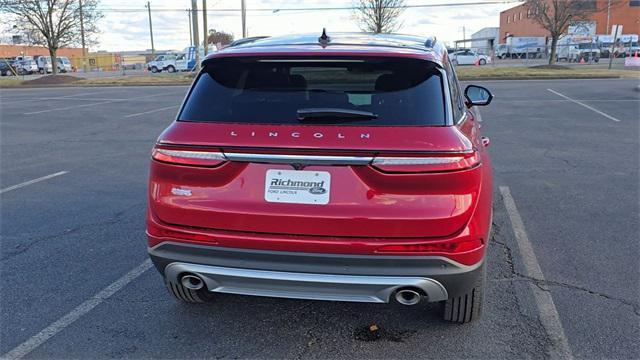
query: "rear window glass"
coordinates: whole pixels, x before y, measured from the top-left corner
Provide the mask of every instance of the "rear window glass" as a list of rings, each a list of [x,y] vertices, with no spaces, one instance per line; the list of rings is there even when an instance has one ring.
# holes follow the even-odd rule
[[[179,116],[179,120],[188,121],[267,124],[312,124],[410,126],[431,125],[445,125],[445,108],[441,75],[434,63],[417,59],[359,58],[340,59],[294,58],[238,58],[210,60],[205,66],[195,82]],[[313,115],[301,119],[300,114],[309,112]],[[363,112],[374,116],[362,116]]]

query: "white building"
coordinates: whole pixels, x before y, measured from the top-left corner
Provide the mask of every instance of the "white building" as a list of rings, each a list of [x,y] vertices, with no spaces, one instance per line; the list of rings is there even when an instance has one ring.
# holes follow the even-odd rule
[[[471,35],[471,49],[479,53],[484,54],[489,54],[493,50],[494,46],[498,44],[499,28],[497,27],[486,27],[476,32]]]

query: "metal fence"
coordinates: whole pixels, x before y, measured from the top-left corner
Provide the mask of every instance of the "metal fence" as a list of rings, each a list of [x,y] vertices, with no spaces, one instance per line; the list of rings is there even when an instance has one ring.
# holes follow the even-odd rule
[[[456,64],[463,65],[526,66],[541,64],[547,64],[551,55],[551,45],[544,45],[525,47],[509,47],[502,45],[491,47],[474,47],[453,49],[449,49],[451,60],[457,59]],[[581,43],[560,43],[556,47],[556,60],[558,64],[595,64],[603,62],[609,63],[609,58],[613,58],[615,64],[624,64],[624,57],[640,56],[640,51],[637,44],[632,42],[612,44],[597,43],[593,42]],[[468,63],[473,58],[473,64]]]

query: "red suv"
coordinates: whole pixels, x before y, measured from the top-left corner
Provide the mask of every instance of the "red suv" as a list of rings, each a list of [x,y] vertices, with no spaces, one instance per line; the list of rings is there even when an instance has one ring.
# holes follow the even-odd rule
[[[407,305],[427,302],[444,302],[444,319],[456,322],[467,322],[480,317],[485,279],[485,257],[492,217],[492,173],[487,149],[488,139],[481,136],[477,106],[488,105],[493,97],[487,89],[471,85],[462,92],[444,46],[435,40],[403,35],[341,34],[303,35],[254,39],[207,56],[175,120],[159,137],[152,153],[147,228],[149,254],[174,297],[187,302],[205,302],[215,293],[225,293],[305,299],[383,303],[394,301]]]

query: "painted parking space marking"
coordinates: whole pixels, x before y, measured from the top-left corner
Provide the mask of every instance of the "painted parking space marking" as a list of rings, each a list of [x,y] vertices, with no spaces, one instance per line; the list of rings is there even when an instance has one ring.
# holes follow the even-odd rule
[[[22,113],[25,115],[30,115],[51,112],[56,111],[60,111],[93,106],[107,104],[111,103],[129,101],[133,101],[138,99],[142,99],[161,96],[176,95],[172,93],[166,93],[162,92],[164,93],[141,96],[133,98],[125,99],[115,99],[88,104],[75,105],[57,108],[41,110],[37,111]]]
[[[181,105],[175,105],[166,107],[160,108],[158,108],[151,110],[143,112],[130,114],[123,116],[126,118],[134,117],[153,113],[171,109],[177,108]]]
[[[540,320],[552,344],[551,354],[551,358],[560,359],[572,359],[573,357],[568,341],[557,310],[550,292],[543,290],[534,284],[530,284],[540,316]],[[525,229],[524,224],[508,186],[500,186],[499,189],[501,193],[512,227],[522,260],[523,259],[526,275],[544,282],[545,278]]]
[[[618,119],[605,113],[590,106],[582,102],[571,98],[567,96],[552,89],[546,89],[550,92],[555,94],[569,101],[584,107],[605,117],[611,120],[618,122],[622,121]]]
[[[9,98],[0,98],[4,102],[7,104],[12,104],[28,102],[32,102],[46,100],[59,100],[72,99],[78,97],[83,97],[91,95],[100,94],[107,94],[103,91],[96,92],[89,92],[79,93],[68,95],[59,96],[51,97],[36,97],[29,99],[23,99],[26,95]],[[89,100],[87,99],[81,99],[84,100]]]
[[[61,171],[59,172],[31,180],[18,184],[2,189],[0,189],[0,194],[14,190],[33,184],[50,179],[56,177],[63,175],[69,172],[65,171]]]
[[[15,348],[0,357],[3,359],[20,359],[28,354],[86,314],[133,281],[152,267],[152,263],[149,258],[142,263],[102,290],[75,308],[71,311],[48,326],[44,329]]]

